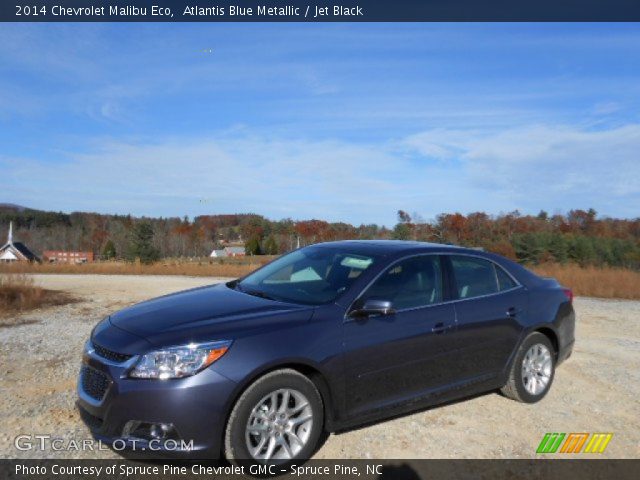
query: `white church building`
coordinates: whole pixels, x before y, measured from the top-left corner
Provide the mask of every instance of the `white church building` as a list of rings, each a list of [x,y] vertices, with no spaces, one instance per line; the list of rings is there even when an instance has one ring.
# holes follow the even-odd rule
[[[13,241],[12,222],[10,222],[7,241],[0,249],[0,262],[7,262],[26,261],[30,262],[35,261],[39,261],[38,257],[22,243]]]

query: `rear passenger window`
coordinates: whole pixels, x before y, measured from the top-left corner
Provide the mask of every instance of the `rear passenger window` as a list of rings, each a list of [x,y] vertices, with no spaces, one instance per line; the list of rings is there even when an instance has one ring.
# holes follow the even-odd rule
[[[499,290],[502,291],[508,290],[516,287],[517,285],[513,279],[498,265],[494,265],[498,282]]]
[[[452,256],[451,260],[456,281],[459,298],[471,298],[496,293],[499,291],[498,286],[498,281],[493,263],[486,260],[474,257],[458,256]]]

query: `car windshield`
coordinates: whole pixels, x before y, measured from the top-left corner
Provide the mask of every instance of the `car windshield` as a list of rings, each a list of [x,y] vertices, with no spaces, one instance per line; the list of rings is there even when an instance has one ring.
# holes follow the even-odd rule
[[[346,291],[361,274],[374,263],[375,257],[371,255],[354,254],[343,249],[324,247],[307,247],[300,250],[295,251],[276,260],[255,273],[251,274],[236,284],[235,288],[245,293],[281,301],[314,305],[318,305],[332,302],[342,293]]]

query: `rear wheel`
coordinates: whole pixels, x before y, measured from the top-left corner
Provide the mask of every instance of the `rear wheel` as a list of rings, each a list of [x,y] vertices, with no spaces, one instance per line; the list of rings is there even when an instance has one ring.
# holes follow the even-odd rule
[[[228,420],[225,436],[225,455],[229,461],[248,460],[261,463],[282,464],[296,460],[309,458],[313,452],[323,429],[323,408],[321,396],[312,381],[297,371],[290,369],[282,369],[270,373],[262,377],[249,386],[237,401]]]
[[[534,403],[542,399],[548,392],[552,384],[555,372],[555,354],[553,346],[548,337],[541,333],[535,331],[525,339],[519,348],[510,370],[508,381],[501,391],[507,397],[526,403]]]

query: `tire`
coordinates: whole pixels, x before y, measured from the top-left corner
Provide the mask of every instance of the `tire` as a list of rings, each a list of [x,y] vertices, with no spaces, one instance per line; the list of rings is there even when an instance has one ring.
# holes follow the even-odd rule
[[[501,389],[502,394],[509,398],[525,403],[534,403],[540,401],[549,391],[555,375],[556,353],[549,338],[540,332],[533,332],[525,338],[518,350],[510,369],[507,383]],[[543,368],[538,368],[541,364]]]
[[[321,396],[313,382],[304,375],[293,369],[281,369],[269,373],[258,379],[245,390],[236,402],[228,419],[224,439],[224,452],[226,459],[235,464],[246,461],[270,464],[287,464],[295,460],[308,459],[314,451],[324,427],[324,410]],[[249,451],[258,452],[256,456]]]

